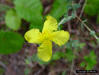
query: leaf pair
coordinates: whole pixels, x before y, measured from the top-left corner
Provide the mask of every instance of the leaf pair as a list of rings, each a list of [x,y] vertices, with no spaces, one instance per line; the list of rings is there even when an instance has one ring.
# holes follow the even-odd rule
[[[19,29],[21,25],[21,19],[23,19],[27,21],[28,22],[30,22],[30,29],[33,28],[39,28],[41,30],[43,26],[42,26],[44,21],[43,18],[43,14],[42,16],[43,11],[43,7],[40,0],[28,0],[30,1],[26,0],[15,0],[14,2],[15,6],[15,10],[17,11],[11,10],[9,10],[6,15],[6,24],[10,29],[15,30],[19,30]],[[66,4],[67,4],[66,0],[55,0],[52,6],[52,8],[50,12],[49,11],[49,15],[53,16],[54,17],[55,17],[58,21],[60,17],[63,16],[66,11]]]
[[[14,5],[15,3],[15,8],[17,12],[18,15],[22,18],[31,23],[30,26],[30,28],[37,28],[42,29],[43,25],[42,27],[44,21],[43,18],[43,14],[42,16],[43,11],[43,7],[40,0],[28,0],[30,1],[26,0],[15,0]],[[66,1],[64,0],[59,1],[61,0],[55,0],[52,6],[52,8],[49,14],[50,15],[51,15],[57,19],[58,19],[63,15],[64,15],[66,8]]]

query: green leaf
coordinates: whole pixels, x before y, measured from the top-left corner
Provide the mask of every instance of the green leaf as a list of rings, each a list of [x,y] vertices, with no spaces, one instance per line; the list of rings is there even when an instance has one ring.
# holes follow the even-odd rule
[[[15,32],[8,32],[0,31],[0,54],[9,54],[19,52],[17,51],[21,50],[22,47],[24,42],[24,38],[19,34]]]
[[[85,67],[86,63],[85,62],[81,62],[80,66],[83,67]]]
[[[87,62],[90,62],[91,60],[89,56],[84,56],[84,60]]]
[[[52,6],[52,8],[50,12],[50,15],[56,18],[57,20],[64,15],[66,11],[66,7],[67,3],[66,0],[55,0]]]
[[[29,28],[32,29],[33,28],[37,28],[41,30],[39,31],[42,31],[43,25],[43,24],[40,25],[30,24]]]
[[[90,70],[94,67],[90,65],[90,64],[88,65],[87,65],[85,69],[88,70]]]
[[[7,26],[8,27],[13,30],[18,30],[20,28],[21,24],[21,20],[14,10],[10,9],[11,10],[8,10],[5,17],[5,21]]]
[[[40,25],[38,26],[42,25],[43,21],[42,12],[43,8],[41,4],[40,0],[16,0],[14,1],[16,12],[17,10],[17,13],[20,17],[29,22],[33,24],[31,25]]]
[[[98,12],[99,8],[98,6],[99,4],[99,0],[87,0],[87,3],[85,7],[84,12],[90,16],[94,16],[98,14],[99,10]],[[91,13],[90,14],[90,12],[91,12]]]
[[[99,24],[99,0],[87,0],[87,1],[84,11],[88,16],[96,16],[96,20],[97,18],[96,23]],[[90,12],[91,12],[91,13],[90,14]]]
[[[86,65],[85,69],[87,70],[91,70],[96,64],[97,62],[96,58],[97,58],[94,51],[91,51],[89,55],[85,56],[84,55],[84,60],[85,60],[87,65]]]
[[[71,49],[66,49],[66,51],[65,55],[67,60],[71,62],[72,60],[76,58],[76,57]]]
[[[95,62],[97,57],[94,51],[91,51],[89,55],[90,58],[91,56],[91,60],[94,62]]]

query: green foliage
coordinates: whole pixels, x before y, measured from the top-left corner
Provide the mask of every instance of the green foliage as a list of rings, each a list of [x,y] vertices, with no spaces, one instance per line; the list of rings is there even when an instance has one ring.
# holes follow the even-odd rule
[[[50,12],[50,15],[56,18],[57,20],[65,14],[66,10],[66,4],[67,6],[66,0],[55,0],[52,6],[52,8]]]
[[[87,3],[85,7],[84,12],[90,16],[94,16],[98,16],[98,15],[99,11],[99,0],[87,0]],[[99,23],[98,18],[98,17],[97,18],[98,23]]]
[[[5,71],[1,66],[0,69],[0,75],[3,75]]]
[[[90,35],[96,38],[97,42],[98,43],[99,43],[99,39],[98,36],[97,36],[95,31],[93,30],[91,30],[90,33]]]
[[[40,32],[41,30],[42,32],[43,24],[39,25],[34,25],[34,23],[32,24],[30,24],[29,29],[36,28],[40,29]]]
[[[81,62],[80,66],[83,67],[85,67],[86,63],[85,65],[85,62]]]
[[[97,35],[96,34],[95,31],[90,31],[90,35],[93,36]]]
[[[72,16],[68,16],[64,17],[58,25],[60,25],[60,26],[65,23],[69,21],[75,17],[73,14]]]
[[[98,14],[99,10],[98,12],[99,8],[98,6],[99,4],[99,0],[87,0],[87,3],[85,7],[85,10],[84,10],[86,14],[91,15],[89,16],[94,16]]]
[[[64,25],[60,25],[59,27],[58,25],[58,30],[62,30],[63,26]]]
[[[39,27],[35,25],[39,25],[39,26],[43,27],[41,26],[43,22],[42,11],[43,10],[40,0],[16,0],[14,1],[16,12],[17,10],[17,14],[23,19],[33,24],[30,25],[34,25],[29,28],[34,27]]]
[[[78,40],[70,40],[66,45],[67,48],[72,50],[73,47],[76,51],[77,50],[81,49],[87,44],[83,43],[82,43]]]
[[[27,57],[27,59],[25,61],[26,64],[29,64],[33,62],[37,62],[42,65],[46,65],[50,62],[45,62],[39,59],[35,53],[34,55]]]
[[[31,69],[26,67],[24,73],[26,74],[24,75],[29,75],[29,74],[31,71]]]
[[[81,67],[85,67],[86,70],[90,70],[94,68],[93,67],[96,65],[97,61],[96,58],[97,58],[94,52],[95,51],[91,51],[89,55],[85,56],[84,55],[84,59],[85,61],[80,64]]]
[[[66,49],[66,52],[62,52],[58,51],[53,54],[52,59],[53,60],[58,60],[62,58],[66,58],[70,63],[75,57],[75,56],[72,50]]]
[[[73,4],[72,5],[73,10],[77,10],[80,6],[80,4],[75,3]]]
[[[65,56],[68,61],[72,62],[72,60],[76,58],[76,56],[74,52],[77,52],[81,50],[85,45],[85,43],[78,42],[80,41],[78,40],[73,40],[71,39],[66,45],[66,52]]]
[[[8,32],[0,31],[0,54],[9,54],[18,52],[22,47],[24,42],[24,41],[23,37],[19,34],[15,32]]]
[[[33,55],[32,58],[34,62],[37,62],[42,65],[44,65],[42,64],[46,65],[50,62],[45,62],[39,59],[37,55]]]
[[[73,62],[71,61],[76,58],[75,54],[74,54],[73,50],[69,49],[66,49],[66,53],[65,54],[66,58],[69,62]]]
[[[76,11],[80,6],[80,4],[75,4],[77,3],[72,4],[72,1],[74,0],[66,0],[66,8],[64,12],[65,14],[64,13],[64,18],[60,21],[58,25],[59,25],[59,30],[60,28],[60,26],[65,23],[75,18],[76,16]],[[71,15],[68,15],[69,11],[71,11],[72,9],[72,11]]]
[[[52,59],[53,60],[58,60],[62,58],[64,58],[68,60],[69,62],[73,62],[71,61],[76,58],[76,55],[74,54],[74,50],[80,51],[78,50],[81,49],[85,46],[85,43],[81,43],[77,40],[70,40],[66,45],[66,52],[64,52],[58,51],[53,54]],[[63,48],[63,47],[62,46],[62,48]]]
[[[18,30],[20,28],[21,24],[21,20],[19,16],[18,16],[14,10],[10,9],[11,10],[8,10],[5,17],[5,21],[7,26],[8,27],[13,30]]]
[[[67,75],[66,71],[63,71],[61,75]]]
[[[58,60],[64,57],[65,55],[65,53],[58,51],[54,53],[52,57],[52,60]]]
[[[99,45],[99,39],[98,37],[97,42]]]

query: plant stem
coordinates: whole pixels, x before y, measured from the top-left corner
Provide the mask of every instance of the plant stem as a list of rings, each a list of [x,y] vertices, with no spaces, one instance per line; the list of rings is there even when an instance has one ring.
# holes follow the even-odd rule
[[[0,65],[6,70],[7,69],[6,65],[2,62],[0,60]]]
[[[58,26],[60,26],[60,25],[65,23],[65,22],[69,21],[74,17],[72,16],[67,16],[69,17],[65,17],[59,22]]]
[[[93,31],[83,22],[82,21],[80,18],[81,17],[76,16],[79,21],[84,25],[89,32]],[[97,35],[95,34],[94,36],[97,41],[99,39]]]
[[[85,0],[85,2],[83,6],[79,17],[81,17],[83,13],[85,7],[87,3],[87,0]]]

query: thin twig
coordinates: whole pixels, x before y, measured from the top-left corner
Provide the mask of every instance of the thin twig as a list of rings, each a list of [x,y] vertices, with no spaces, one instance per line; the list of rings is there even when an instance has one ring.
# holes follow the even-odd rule
[[[64,18],[59,22],[58,27],[63,23],[66,18]]]
[[[87,0],[85,0],[85,2],[83,6],[79,17],[81,17],[83,13],[85,7],[87,3]]]
[[[93,31],[83,22],[82,21],[80,18],[80,17],[77,16],[77,19],[86,27],[89,32]]]
[[[4,63],[0,61],[0,66],[2,66],[6,71],[7,68],[5,64],[2,64]]]
[[[74,64],[74,60],[72,60],[71,68],[70,75],[72,75]]]
[[[82,7],[81,12],[79,16],[81,18],[85,7],[87,3],[87,0],[85,0],[85,1]],[[81,4],[81,0],[80,0],[79,4]],[[78,19],[76,23],[77,25],[78,21]]]
[[[93,31],[83,22],[82,21],[80,18],[81,17],[76,16],[79,21],[84,25],[89,32]],[[96,34],[94,35],[95,39],[99,40],[97,39],[99,39],[97,35]]]
[[[67,16],[69,17],[65,17],[59,22],[58,27],[62,24],[65,24],[63,23],[67,22],[73,18],[72,16]]]
[[[75,59],[72,60],[71,68],[70,75],[72,75],[72,74],[74,71],[73,67],[74,68]],[[74,55],[76,55],[77,51],[75,49],[74,51]]]
[[[71,26],[70,22],[66,23],[68,24],[68,28],[69,32],[73,31],[71,30]]]
[[[79,3],[79,5],[82,1],[83,0],[80,0]]]
[[[76,75],[79,75],[74,71],[72,72]]]

